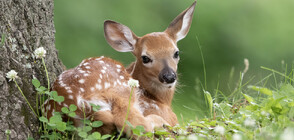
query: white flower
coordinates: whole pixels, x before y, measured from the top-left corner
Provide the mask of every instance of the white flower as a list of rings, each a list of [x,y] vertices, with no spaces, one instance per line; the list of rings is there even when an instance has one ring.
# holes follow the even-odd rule
[[[137,80],[135,80],[131,78],[130,80],[129,78],[128,85],[133,88],[134,87],[139,87],[139,81]]]
[[[11,132],[8,128],[5,132],[6,135],[10,135],[11,133]]]
[[[41,58],[45,57],[46,53],[46,50],[42,47],[38,48],[34,51],[35,58],[36,57],[37,58]]]
[[[17,77],[18,79],[17,72],[14,70],[9,71],[7,74],[6,72],[6,76],[9,80],[9,81],[13,80],[14,81]]]
[[[294,139],[294,135],[293,131],[294,133],[294,128],[286,128],[280,137],[281,140],[293,140]]]
[[[224,135],[225,131],[225,128],[223,126],[219,126],[219,125],[215,127],[214,130],[215,132],[220,134],[223,135]]]
[[[250,126],[251,127],[255,126],[256,123],[254,119],[248,118],[244,121],[244,125],[246,126]]]
[[[187,137],[187,140],[198,140],[198,137],[194,134],[190,135]]]
[[[234,135],[233,133],[232,140],[242,140],[242,136],[239,134],[235,133]]]

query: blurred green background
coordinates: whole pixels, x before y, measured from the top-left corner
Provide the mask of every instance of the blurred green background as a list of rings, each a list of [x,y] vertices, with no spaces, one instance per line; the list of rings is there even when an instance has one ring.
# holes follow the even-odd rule
[[[218,81],[220,85],[219,89],[228,95],[234,88],[241,72],[244,68],[244,58],[248,58],[250,62],[250,67],[248,73],[246,73],[245,80],[255,77],[253,81],[257,81],[269,73],[259,67],[264,66],[279,70],[281,69],[281,61],[292,65],[294,56],[294,0],[288,0],[198,0],[191,28],[188,36],[177,44],[181,51],[181,58],[179,66],[180,80],[180,85],[174,98],[173,107],[178,116],[179,120],[187,121],[192,119],[204,117],[207,113],[207,108],[204,101],[203,93],[196,81],[199,79],[204,85],[204,78],[202,61],[198,44],[196,37],[198,37],[199,43],[201,44],[206,66],[207,78],[207,90],[214,94]],[[104,38],[103,31],[103,24],[104,20],[109,19],[119,22],[131,28],[133,32],[139,36],[152,32],[163,31],[175,17],[185,9],[192,4],[193,0],[111,0],[72,0],[68,1],[62,0],[55,0],[55,10],[56,46],[59,51],[59,56],[68,69],[77,66],[84,58],[104,55],[120,61],[127,66],[135,58],[129,53],[121,53],[117,52],[108,45]],[[233,78],[229,78],[232,69],[234,69]]]

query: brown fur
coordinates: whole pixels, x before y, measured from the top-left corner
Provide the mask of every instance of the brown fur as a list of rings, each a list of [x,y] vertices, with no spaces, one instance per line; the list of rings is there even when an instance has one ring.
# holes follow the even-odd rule
[[[134,93],[131,99],[131,105],[128,120],[133,126],[143,125],[146,131],[151,131],[156,127],[160,127],[164,124],[173,126],[178,123],[176,115],[171,109],[171,105],[175,89],[175,83],[169,84],[164,83],[159,80],[159,75],[162,70],[167,67],[176,73],[179,59],[173,57],[175,53],[178,49],[176,45],[177,41],[186,36],[191,24],[195,3],[179,15],[164,32],[151,33],[141,37],[137,37],[128,27],[113,21],[105,21],[105,36],[107,41],[115,50],[123,52],[132,52],[136,58],[136,62],[131,63],[126,70],[120,63],[109,58],[102,57],[96,58],[90,58],[85,60],[77,67],[66,71],[61,74],[58,79],[54,82],[52,90],[57,91],[59,96],[64,96],[65,100],[63,103],[54,103],[51,99],[44,104],[48,119],[52,116],[54,111],[60,112],[62,107],[74,104],[78,106],[78,110],[76,111],[77,117],[71,118],[76,126],[81,126],[81,121],[84,117],[83,109],[87,118],[91,118],[102,121],[104,125],[96,130],[103,134],[110,133],[114,131],[122,129],[128,106],[128,102],[131,91],[131,87],[128,86],[128,80],[132,78],[139,81],[140,87],[134,89]],[[152,59],[152,63],[143,64],[141,56],[146,55]],[[92,111],[91,103],[101,106],[101,109],[97,112]],[[127,126],[124,132],[128,133],[130,128]],[[182,19],[186,16],[186,20]]]

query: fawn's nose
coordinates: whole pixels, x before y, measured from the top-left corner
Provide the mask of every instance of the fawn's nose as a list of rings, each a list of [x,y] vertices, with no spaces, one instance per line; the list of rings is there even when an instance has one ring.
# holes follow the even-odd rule
[[[175,81],[177,78],[176,74],[172,69],[168,68],[164,68],[159,75],[159,78],[160,82],[169,84],[175,82]]]

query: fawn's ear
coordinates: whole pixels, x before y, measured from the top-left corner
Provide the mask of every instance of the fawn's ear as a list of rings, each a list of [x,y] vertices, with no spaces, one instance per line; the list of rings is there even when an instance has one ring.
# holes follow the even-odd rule
[[[187,34],[190,28],[192,21],[194,11],[196,4],[196,0],[190,7],[185,10],[180,14],[171,22],[169,26],[165,31],[167,33],[176,41],[178,41],[184,38]]]
[[[134,50],[134,47],[137,41],[137,38],[135,34],[126,26],[116,22],[114,21],[108,20],[104,22],[104,34],[107,41],[111,46],[111,47],[120,52],[129,52]]]

